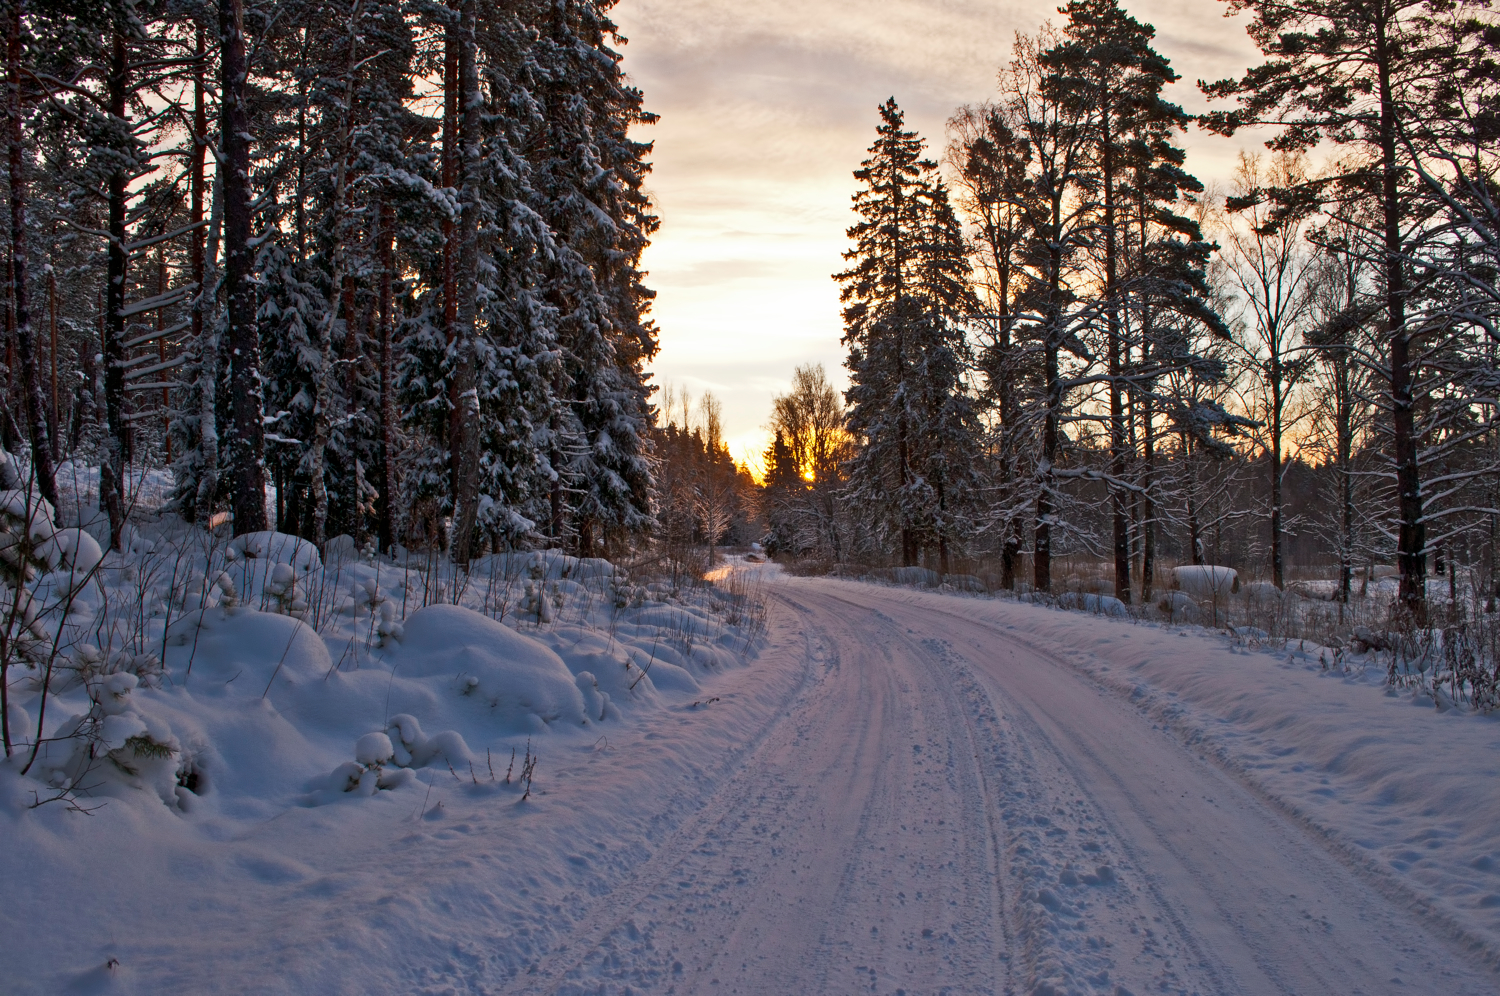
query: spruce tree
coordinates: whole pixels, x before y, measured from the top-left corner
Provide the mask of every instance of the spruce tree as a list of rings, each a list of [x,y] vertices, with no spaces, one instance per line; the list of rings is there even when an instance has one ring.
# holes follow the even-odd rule
[[[534,164],[538,211],[554,232],[558,250],[549,281],[549,303],[557,311],[563,360],[554,389],[563,406],[548,429],[550,469],[555,473],[547,532],[552,541],[588,552],[604,534],[638,531],[650,524],[649,391],[643,367],[657,352],[655,329],[646,316],[654,293],[644,286],[640,258],[658,224],[643,188],[651,146],[630,138],[630,126],[655,121],[621,71],[617,29],[606,13],[613,3],[606,0],[543,0],[535,10],[534,91],[544,120],[531,134],[526,156]]]
[[[861,444],[850,466],[850,497],[888,534],[899,538],[902,565],[914,565],[923,547],[935,546],[945,570],[952,544],[965,531],[959,502],[972,475],[977,443],[977,416],[962,380],[967,354],[961,318],[974,310],[966,248],[935,163],[921,157],[924,144],[914,132],[905,130],[903,114],[892,97],[879,110],[882,121],[869,157],[853,175],[863,186],[853,199],[861,220],[847,231],[855,245],[843,255],[852,265],[836,277],[843,285],[845,335],[851,379],[848,425]]]

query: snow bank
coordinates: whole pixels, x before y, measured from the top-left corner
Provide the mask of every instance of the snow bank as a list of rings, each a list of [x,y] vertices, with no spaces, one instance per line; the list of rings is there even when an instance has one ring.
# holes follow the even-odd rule
[[[475,706],[489,711],[497,730],[509,733],[545,732],[550,725],[560,723],[582,726],[589,724],[582,695],[563,660],[548,647],[470,609],[451,605],[430,605],[409,616],[404,623],[404,634],[396,648],[385,656],[394,673],[405,679],[440,679]]]
[[[31,529],[42,567],[26,592],[21,622],[39,663],[60,625],[63,638],[48,689],[43,745],[29,779],[74,807],[98,794],[123,803],[239,819],[262,818],[290,805],[336,801],[341,791],[360,798],[410,785],[390,769],[457,768],[542,738],[658,713],[684,697],[699,697],[702,679],[742,663],[759,646],[744,594],[710,585],[652,590],[633,584],[605,560],[571,558],[555,551],[481,557],[466,573],[416,557],[384,561],[345,538],[329,541],[327,566],[312,543],[269,530],[227,540],[168,516],[132,525],[128,551],[105,558],[91,530],[101,525],[73,495],[76,526],[57,529],[49,507],[14,491],[0,498],[16,524]],[[25,749],[43,715],[38,671],[14,670],[9,717],[18,745]],[[392,756],[374,762],[365,757],[376,734],[392,741]],[[110,711],[116,697],[132,705]]]
[[[379,559],[347,537],[331,540],[322,554],[305,540],[268,530],[231,539],[168,514],[131,520],[123,553],[102,551],[109,525],[93,506],[98,472],[65,464],[58,512],[16,494],[0,496],[39,554],[20,619],[39,649],[63,634],[43,705],[44,654],[10,669],[8,721],[18,752],[0,767],[0,876],[12,897],[26,896],[27,917],[0,914],[14,957],[7,963],[7,991],[56,993],[98,973],[113,924],[176,921],[193,905],[192,936],[267,938],[284,900],[262,892],[323,882],[306,901],[344,910],[348,882],[334,868],[396,884],[412,857],[383,850],[406,833],[401,820],[436,826],[463,800],[490,819],[539,810],[578,754],[614,763],[595,783],[602,796],[613,792],[628,759],[611,745],[649,730],[720,722],[704,687],[753,658],[765,641],[759,610],[727,571],[722,585],[644,586],[606,562],[548,551],[480,557],[465,571],[418,554]],[[137,976],[143,991],[205,991],[194,958],[182,953],[177,968]],[[215,957],[213,986],[243,989],[264,978],[264,944],[240,970]],[[365,953],[389,950],[390,934],[355,927],[343,940]],[[135,495],[165,495],[171,480],[148,475],[127,482]],[[126,990],[143,950],[126,940],[123,974],[107,974]],[[325,991],[327,984],[289,979],[283,991]],[[419,934],[426,917],[409,921],[402,936]],[[40,726],[36,761],[22,777]],[[238,911],[221,923],[212,910]]]

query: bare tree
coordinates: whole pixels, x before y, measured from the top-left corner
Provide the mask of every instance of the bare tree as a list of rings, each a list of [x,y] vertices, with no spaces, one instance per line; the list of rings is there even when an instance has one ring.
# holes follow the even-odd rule
[[[1246,367],[1254,372],[1254,410],[1262,422],[1261,437],[1266,458],[1270,493],[1269,523],[1272,582],[1280,589],[1285,583],[1283,482],[1287,466],[1284,445],[1288,433],[1307,413],[1296,400],[1296,389],[1308,371],[1311,359],[1302,348],[1302,336],[1312,312],[1312,259],[1303,237],[1305,217],[1280,211],[1267,197],[1267,188],[1288,189],[1306,181],[1305,163],[1298,154],[1278,153],[1265,163],[1259,155],[1241,154],[1221,228],[1243,328],[1240,342]]]

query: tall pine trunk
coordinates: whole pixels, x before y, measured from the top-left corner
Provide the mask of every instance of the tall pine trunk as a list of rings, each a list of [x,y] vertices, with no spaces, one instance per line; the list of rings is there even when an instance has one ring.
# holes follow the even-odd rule
[[[1271,514],[1270,519],[1272,576],[1273,584],[1279,589],[1284,589],[1283,522],[1283,468],[1282,464],[1283,410],[1285,403],[1284,373],[1280,359],[1280,337],[1272,338],[1274,344],[1271,357],[1271,387],[1272,403],[1270,415],[1271,446],[1270,451]]]
[[[1126,492],[1119,484],[1126,472],[1126,418],[1124,409],[1122,339],[1118,297],[1118,238],[1114,180],[1114,137],[1111,131],[1111,94],[1101,92],[1101,174],[1105,252],[1105,302],[1109,375],[1109,422],[1110,475],[1115,480],[1109,483],[1116,596],[1128,603],[1131,599],[1131,561],[1129,515]],[[1101,81],[1101,90],[1105,89],[1105,81]]]
[[[450,15],[445,27],[444,68],[444,105],[442,139],[442,185],[447,190],[456,190],[459,182],[460,77],[459,72],[461,37],[457,11],[450,0]],[[445,216],[441,222],[442,243],[441,258],[442,276],[443,328],[446,344],[450,352],[454,349],[457,332],[457,267],[458,247],[455,243],[456,224],[452,218]],[[458,473],[461,435],[456,387],[451,372],[447,382],[449,411],[447,429],[449,496],[456,498],[458,491]]]
[[[241,0],[220,0],[221,103],[221,151],[223,168],[225,278],[227,294],[227,330],[233,427],[230,454],[233,494],[234,530],[236,535],[266,529],[263,405],[252,252],[250,244],[251,214],[249,123],[245,100],[247,68]]]
[[[1059,360],[1062,316],[1060,307],[1062,258],[1058,240],[1060,204],[1053,202],[1053,235],[1048,262],[1047,313],[1044,336],[1044,380],[1046,396],[1043,430],[1043,442],[1034,532],[1034,586],[1037,591],[1046,592],[1051,590],[1051,522],[1055,510],[1053,500],[1056,486],[1055,465],[1060,450],[1060,419],[1062,403],[1062,391]]]
[[[326,540],[326,526],[330,511],[326,475],[327,452],[332,424],[332,401],[333,327],[342,302],[346,327],[353,329],[352,291],[349,287],[345,262],[345,217],[347,206],[347,174],[350,151],[353,78],[358,52],[358,22],[362,4],[356,1],[350,13],[344,81],[344,100],[341,108],[330,224],[334,267],[323,317],[318,330],[319,361],[315,384],[313,435],[308,455],[309,478],[312,504],[312,540],[321,547]]]
[[[1355,519],[1352,465],[1352,409],[1348,378],[1348,360],[1346,355],[1341,360],[1337,421],[1337,455],[1340,501],[1339,572],[1339,599],[1341,607],[1349,602],[1352,586],[1353,537]]]
[[[1154,414],[1149,400],[1142,403],[1143,434],[1142,445],[1141,508],[1142,554],[1141,577],[1141,604],[1149,605],[1153,595],[1156,564],[1155,526],[1155,507],[1153,495],[1155,464]]]
[[[396,462],[396,417],[393,346],[394,303],[393,298],[395,217],[394,207],[382,200],[378,211],[379,305],[378,319],[379,381],[379,468],[380,492],[377,509],[377,536],[381,550],[388,550],[395,541],[397,489]]]
[[[454,384],[456,391],[459,437],[453,533],[449,550],[455,563],[467,565],[472,553],[479,492],[480,436],[476,338],[477,328],[478,237],[481,105],[477,66],[477,0],[463,0],[460,60],[462,176],[458,274],[458,310],[456,335]]]
[[[47,276],[49,325],[50,339],[50,421],[52,436],[52,453],[54,466],[61,460],[63,431],[60,401],[58,366],[59,362],[58,351],[59,347],[57,311],[57,285],[55,268],[50,264],[46,266]]]
[[[197,31],[196,48],[197,63],[194,70],[193,148],[190,163],[190,221],[196,226],[191,234],[190,263],[192,278],[199,288],[191,310],[192,336],[199,356],[197,381],[199,404],[198,450],[200,463],[197,492],[184,508],[191,520],[211,517],[218,494],[218,470],[219,452],[217,417],[218,337],[206,326],[205,315],[211,320],[217,296],[217,271],[218,227],[221,223],[220,173],[216,172],[214,204],[208,233],[201,227],[204,217],[205,169],[208,137],[206,88],[204,78],[207,50],[206,31],[200,26]]]
[[[131,439],[124,386],[125,362],[123,312],[128,259],[126,245],[127,171],[122,161],[108,178],[108,229],[110,237],[107,252],[103,343],[105,408],[109,439],[100,477],[100,500],[110,520],[110,547],[120,550],[123,528],[125,467],[131,458]],[[126,106],[129,68],[127,48],[122,30],[116,29],[112,38],[107,77],[109,112],[117,128],[126,129]],[[123,160],[129,146],[117,150]]]
[[[999,339],[999,368],[1001,376],[997,385],[999,410],[1003,429],[1001,439],[1000,466],[1002,499],[1009,505],[1013,499],[1019,476],[1014,454],[1013,436],[1016,431],[1017,416],[1014,387],[1012,383],[1011,318],[1009,304],[1011,260],[997,254],[995,264],[999,279],[998,307]],[[1012,513],[1004,528],[1001,550],[1001,588],[1014,591],[1022,541],[1020,517]]]
[[[1200,518],[1199,484],[1200,480],[1198,458],[1192,447],[1191,439],[1183,435],[1181,452],[1186,465],[1187,485],[1185,491],[1186,508],[1189,537],[1190,561],[1195,567],[1204,565],[1203,534]]]
[[[1387,36],[1387,20],[1382,16],[1376,20],[1376,50],[1380,112],[1379,127],[1383,250],[1392,412],[1393,451],[1398,497],[1398,566],[1400,574],[1399,598],[1405,611],[1416,621],[1425,618],[1425,528],[1413,404],[1413,371],[1404,311],[1406,292],[1397,155],[1396,110],[1390,74],[1391,64],[1397,56]]]
[[[16,344],[23,377],[24,405],[31,442],[32,468],[38,491],[55,509],[58,505],[53,462],[53,449],[37,359],[35,338],[31,323],[29,301],[26,204],[27,192],[24,170],[24,152],[22,126],[21,66],[24,0],[14,0],[7,41],[9,115],[8,128],[8,168],[13,274],[13,294],[16,322]]]

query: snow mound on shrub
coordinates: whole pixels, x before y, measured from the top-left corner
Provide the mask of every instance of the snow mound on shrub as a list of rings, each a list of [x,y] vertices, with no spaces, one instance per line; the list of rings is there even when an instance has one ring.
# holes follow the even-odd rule
[[[1178,590],[1170,590],[1163,593],[1157,603],[1158,609],[1169,617],[1171,622],[1197,623],[1201,620],[1202,614],[1195,600],[1185,592]]]
[[[273,531],[257,531],[238,535],[231,540],[227,549],[233,556],[289,564],[296,568],[299,573],[306,573],[321,566],[322,562],[316,546],[307,540],[291,535]]]
[[[526,578],[549,581],[568,580],[578,582],[607,580],[615,575],[615,566],[608,561],[598,558],[574,558],[554,549],[534,551],[503,553],[480,558],[471,565],[471,574],[477,577],[493,574],[510,579]]]
[[[1058,597],[1058,605],[1064,608],[1081,610],[1086,612],[1120,618],[1129,617],[1129,611],[1121,600],[1112,596],[1089,593],[1078,593],[1068,592]]]
[[[395,673],[404,679],[451,678],[455,691],[492,711],[498,726],[521,732],[540,731],[555,723],[585,725],[589,723],[583,696],[563,660],[548,647],[472,610],[458,606],[441,604],[426,606],[406,618],[401,643],[387,654]]]
[[[175,681],[189,687],[244,682],[258,695],[265,689],[305,684],[326,678],[334,664],[324,641],[306,624],[290,616],[239,608],[212,607],[188,613],[168,630],[166,663]]]
[[[895,569],[892,574],[897,584],[936,587],[941,581],[940,575],[935,571],[921,567],[909,566]]]

